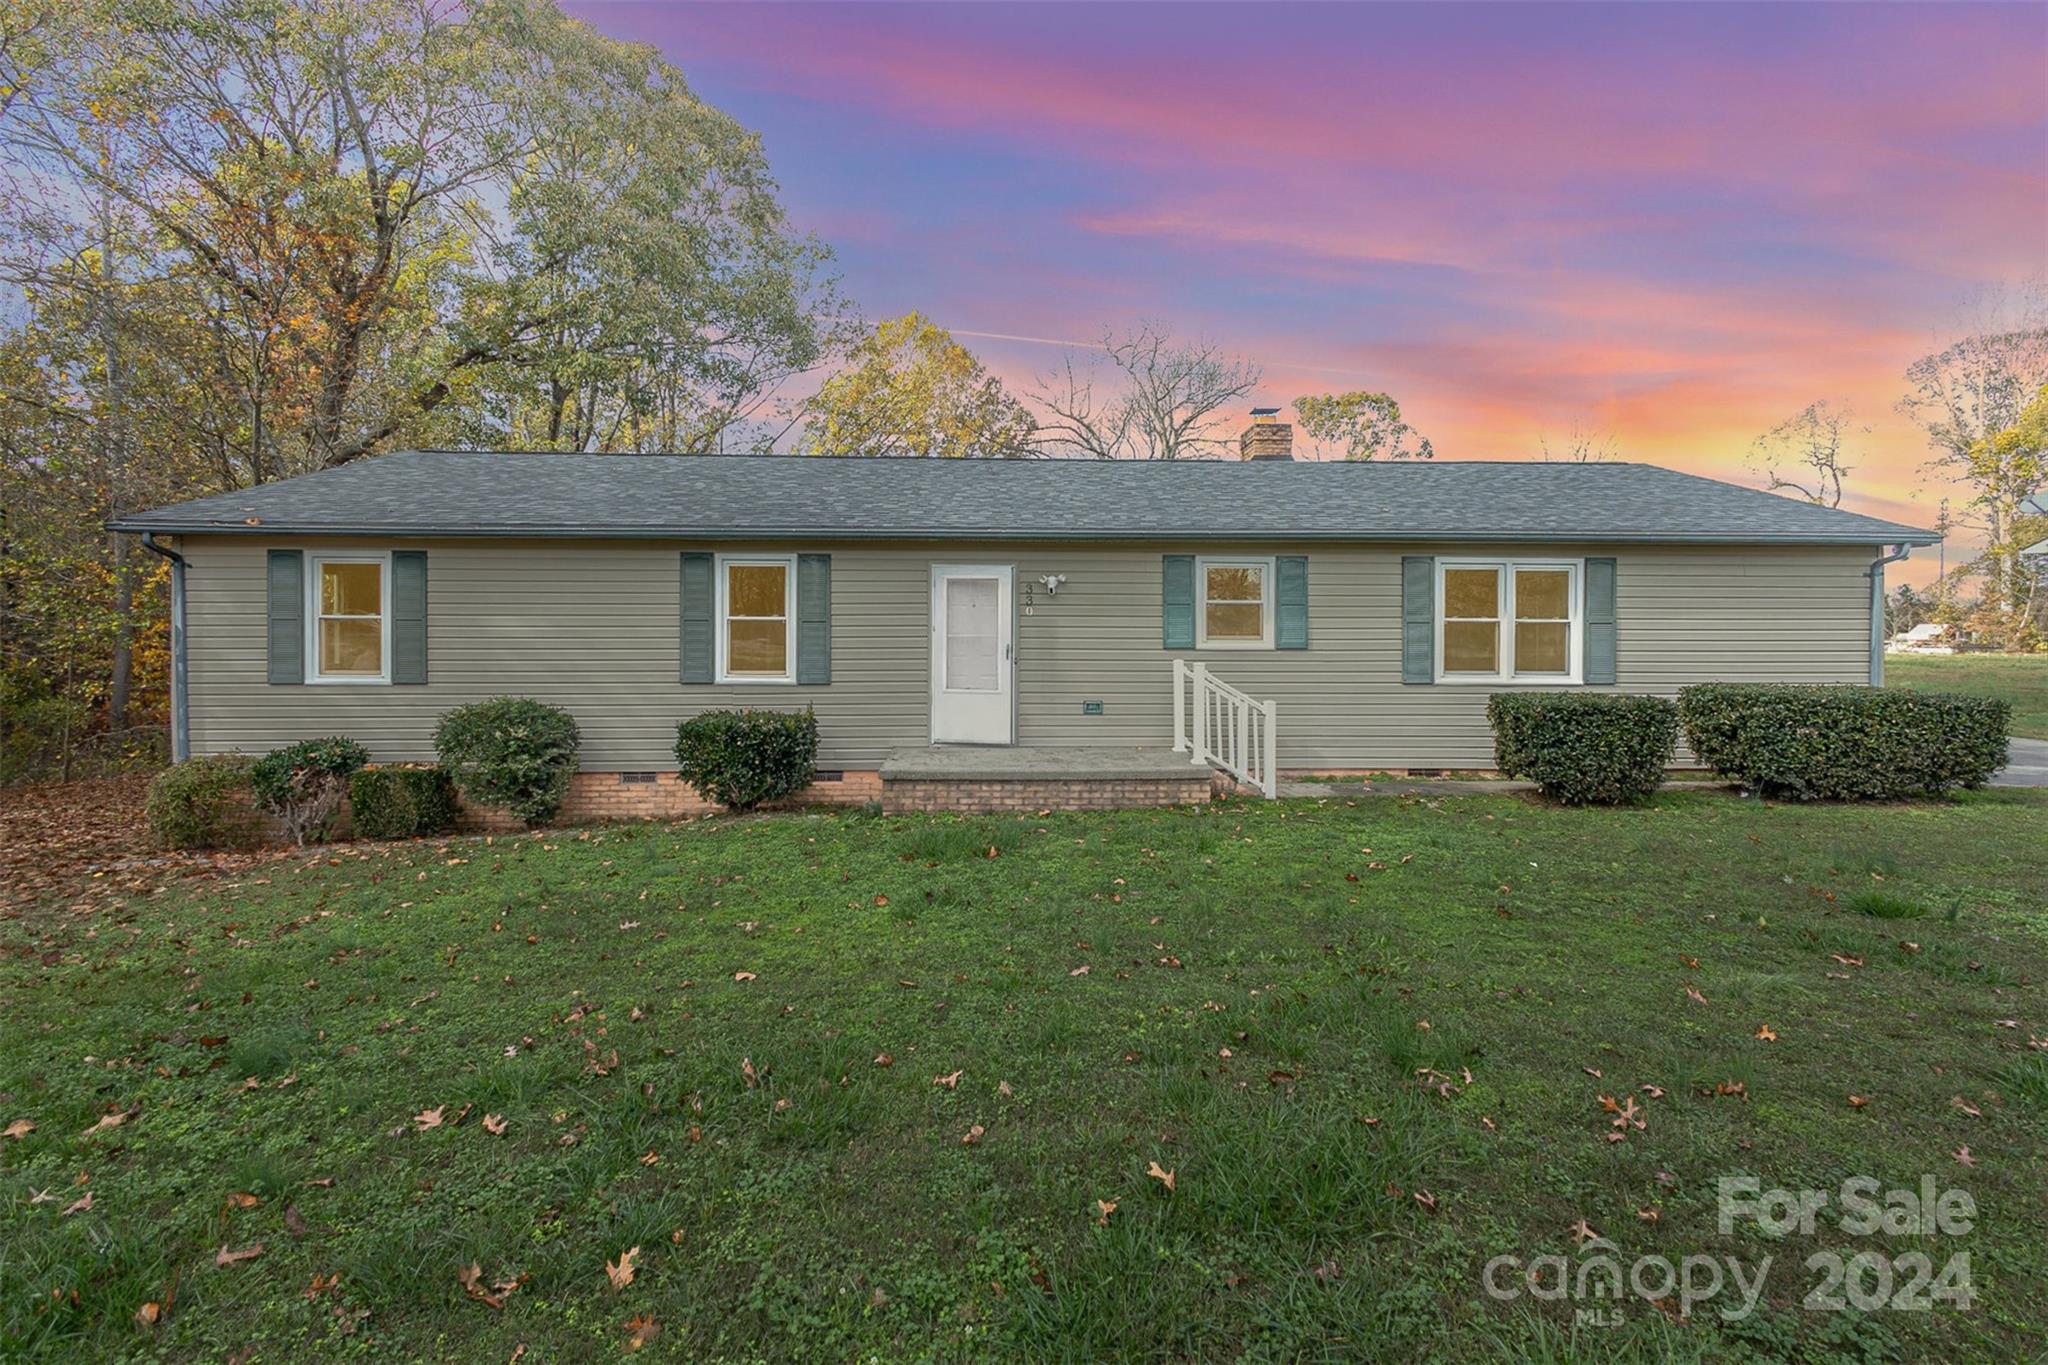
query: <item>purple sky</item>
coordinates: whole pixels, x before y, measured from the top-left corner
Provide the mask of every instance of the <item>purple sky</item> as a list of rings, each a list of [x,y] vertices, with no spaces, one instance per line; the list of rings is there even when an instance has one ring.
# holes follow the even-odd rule
[[[1872,427],[1852,484],[1854,505],[1926,524],[1941,493],[1921,477],[1924,442],[1892,409],[1905,365],[1953,335],[1983,288],[2040,276],[2048,257],[2048,5],[1782,5],[880,5],[604,3],[570,7],[609,35],[654,43],[704,97],[761,133],[794,219],[836,248],[848,292],[870,319],[923,309],[1019,389],[1061,357],[1057,345],[1150,318],[1215,339],[1263,365],[1269,401],[1351,386],[1389,389],[1443,457],[1527,458],[1577,426],[1612,435],[1622,456],[1739,478],[1751,438],[1819,397],[1847,403]]]

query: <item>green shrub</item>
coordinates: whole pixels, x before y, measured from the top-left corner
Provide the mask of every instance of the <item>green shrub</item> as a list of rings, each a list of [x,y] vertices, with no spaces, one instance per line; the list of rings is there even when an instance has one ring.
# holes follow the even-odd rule
[[[812,782],[818,739],[815,715],[808,709],[802,712],[747,710],[709,711],[679,724],[676,751],[680,777],[707,798],[736,811],[792,796]]]
[[[145,818],[154,839],[162,847],[178,849],[251,846],[261,841],[262,825],[250,798],[250,758],[241,754],[227,754],[188,759],[164,769],[151,782],[146,793]]]
[[[462,796],[472,804],[506,808],[534,828],[551,820],[566,797],[576,768],[580,735],[574,720],[566,711],[528,698],[500,697],[456,708],[443,715],[435,738],[436,750]]]
[[[249,777],[258,804],[276,817],[287,836],[300,845],[324,835],[345,794],[350,775],[368,763],[368,753],[360,743],[344,737],[328,737],[303,741],[269,752],[251,767]]]
[[[454,786],[446,771],[437,767],[366,768],[354,774],[349,787],[354,830],[358,837],[372,839],[396,839],[439,835],[453,828],[458,811]]]
[[[1677,710],[1670,700],[1654,697],[1562,692],[1502,692],[1490,698],[1487,714],[1495,736],[1496,765],[1504,774],[1533,781],[1547,795],[1569,804],[1611,804],[1638,799],[1657,789],[1676,746]]]
[[[1678,705],[1688,742],[1703,764],[1766,796],[1796,799],[1888,800],[1982,785],[2005,763],[2010,709],[2006,701],[1952,694],[1904,692],[1865,687],[1715,683],[1682,689]]]

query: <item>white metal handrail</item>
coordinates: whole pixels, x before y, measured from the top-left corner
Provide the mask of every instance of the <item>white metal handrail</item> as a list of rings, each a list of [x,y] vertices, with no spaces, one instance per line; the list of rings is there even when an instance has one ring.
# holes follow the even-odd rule
[[[1205,665],[1174,659],[1174,752],[1190,752],[1193,765],[1221,768],[1245,784],[1259,789],[1269,800],[1277,795],[1277,739],[1274,702],[1260,701],[1212,676]]]

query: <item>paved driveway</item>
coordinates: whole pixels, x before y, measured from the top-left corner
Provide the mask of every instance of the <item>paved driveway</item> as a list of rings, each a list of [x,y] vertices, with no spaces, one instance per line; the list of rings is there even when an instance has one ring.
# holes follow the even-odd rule
[[[2012,738],[2009,742],[2008,765],[1990,780],[1992,786],[2048,787],[2048,740],[2021,738]]]

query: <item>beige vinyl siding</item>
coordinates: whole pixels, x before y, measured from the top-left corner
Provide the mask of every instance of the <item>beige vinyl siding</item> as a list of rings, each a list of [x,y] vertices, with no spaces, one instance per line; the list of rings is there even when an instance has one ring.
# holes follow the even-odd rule
[[[1875,547],[1526,546],[1149,544],[1001,545],[823,543],[782,546],[557,540],[271,541],[256,537],[187,537],[192,751],[261,751],[308,735],[351,734],[383,761],[431,758],[435,718],[453,705],[503,693],[533,696],[568,708],[582,726],[584,766],[598,770],[670,769],[675,722],[704,708],[741,705],[817,708],[823,768],[872,768],[893,748],[927,743],[929,731],[929,581],[932,562],[1016,564],[1018,743],[1168,745],[1171,741],[1170,659],[1179,653],[1277,706],[1283,768],[1489,767],[1485,686],[1404,686],[1400,681],[1400,557],[1407,553],[1617,558],[1618,690],[1668,693],[1708,679],[1863,682],[1868,670],[1868,565]],[[335,547],[429,551],[428,686],[269,686],[264,680],[265,550]],[[679,550],[830,552],[833,557],[831,685],[688,685],[678,683]],[[1308,554],[1310,648],[1298,651],[1160,649],[1161,554],[1271,554]],[[1048,572],[1067,576],[1054,598],[1033,582]],[[1102,716],[1082,714],[1091,699],[1103,702]]]

